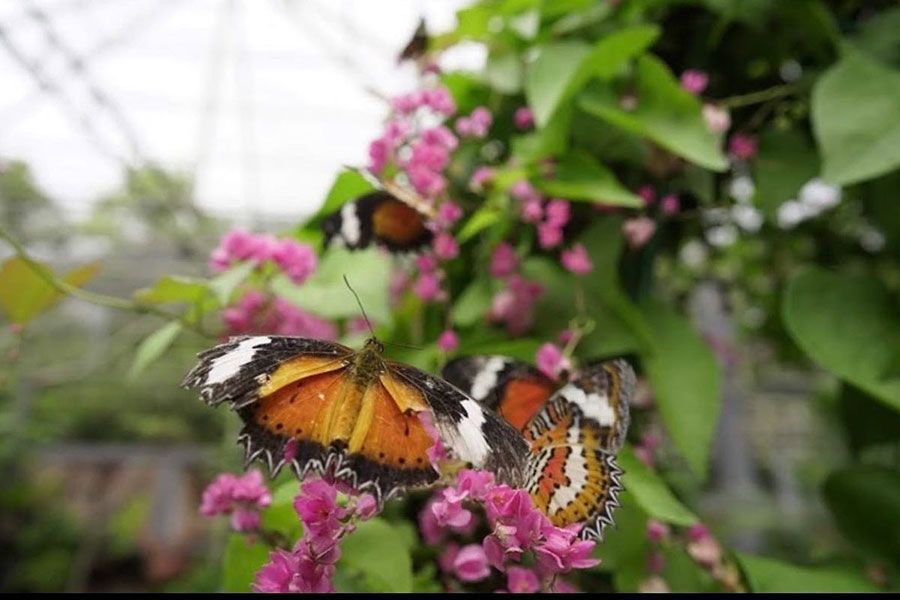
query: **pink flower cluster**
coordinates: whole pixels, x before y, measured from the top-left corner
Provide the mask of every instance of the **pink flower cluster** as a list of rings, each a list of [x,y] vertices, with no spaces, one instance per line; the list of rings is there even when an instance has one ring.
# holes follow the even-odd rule
[[[506,279],[507,287],[495,294],[492,304],[487,316],[489,321],[497,323],[504,323],[509,333],[513,335],[522,335],[531,325],[533,317],[534,304],[544,291],[540,283],[528,281],[518,274],[513,274]]]
[[[569,202],[561,199],[551,199],[545,204],[542,196],[527,179],[522,179],[513,184],[510,189],[510,194],[519,201],[522,220],[537,225],[539,246],[544,250],[558,246],[562,241],[563,235],[563,228],[571,218],[571,210]]]
[[[261,525],[259,511],[268,507],[271,503],[271,494],[263,482],[262,472],[254,469],[239,477],[229,473],[220,474],[203,492],[201,502],[200,511],[204,516],[231,515],[232,528],[236,531],[245,532],[257,531]]]
[[[426,112],[439,119],[448,117],[456,113],[456,106],[448,90],[443,87],[414,91],[397,97],[392,102],[394,115],[386,124],[381,136],[369,144],[369,170],[379,175],[390,165],[403,170],[416,191],[426,199],[432,200],[444,192],[448,182],[443,173],[449,162],[450,153],[457,148],[458,140],[443,124],[421,129],[418,125],[422,120],[414,118],[415,113]]]
[[[304,534],[291,551],[278,549],[270,554],[270,561],[257,572],[253,588],[257,592],[274,593],[297,592],[317,593],[334,592],[333,578],[335,571],[335,564],[341,555],[339,544],[340,538],[354,530],[356,521],[369,519],[377,513],[377,506],[373,496],[365,494],[355,498],[347,509],[337,504],[337,488],[321,480],[308,480],[301,485],[301,493],[295,498],[294,507],[304,524]]]
[[[514,122],[517,128],[521,130],[528,130],[533,128],[535,123],[534,119],[534,115],[531,109],[527,107],[519,107],[514,114]]]
[[[476,107],[469,116],[459,117],[455,124],[456,131],[461,137],[478,138],[485,138],[493,122],[493,115],[486,107]]]
[[[279,267],[296,284],[302,284],[317,268],[317,256],[310,246],[288,238],[280,240],[270,235],[257,235],[235,228],[225,235],[210,255],[210,269],[216,272],[224,271],[235,262],[252,261],[260,266],[270,261]]]
[[[549,590],[556,576],[573,570],[594,567],[600,560],[590,558],[596,543],[578,539],[579,525],[560,528],[553,525],[546,516],[534,507],[527,492],[496,484],[492,473],[465,470],[460,472],[455,485],[441,491],[425,507],[419,518],[424,541],[431,546],[442,543],[450,532],[469,534],[474,530],[474,516],[470,508],[480,504],[484,510],[490,531],[481,544],[471,544],[461,547],[449,543],[440,560],[442,569],[467,582],[480,581],[490,576],[490,566],[507,574],[508,591],[526,591]],[[525,568],[520,564],[526,552],[533,556],[534,568]]]
[[[485,166],[480,166],[475,169],[469,181],[469,186],[472,191],[479,192],[483,191],[488,183],[492,182],[495,175],[495,169]]]
[[[222,318],[228,329],[229,335],[256,334],[263,333],[267,334],[292,335],[333,340],[338,337],[338,330],[334,323],[315,316],[302,310],[280,297],[269,297],[257,290],[249,290],[236,303],[222,311]]]
[[[729,138],[728,150],[730,155],[739,160],[749,160],[756,156],[758,152],[758,146],[756,140],[751,136],[741,133],[736,133]]]
[[[536,353],[535,360],[535,364],[539,370],[552,379],[558,378],[561,372],[572,368],[571,362],[557,345],[548,342],[540,346]]]
[[[680,84],[684,89],[692,94],[699,95],[706,89],[709,81],[709,77],[707,73],[703,71],[692,69],[682,72],[680,79]]]

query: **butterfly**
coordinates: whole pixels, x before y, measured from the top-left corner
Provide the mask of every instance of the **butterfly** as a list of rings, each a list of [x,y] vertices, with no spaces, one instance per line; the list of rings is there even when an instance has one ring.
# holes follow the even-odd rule
[[[530,457],[523,487],[528,490],[536,507],[543,511],[556,526],[583,523],[582,537],[601,538],[604,527],[613,523],[612,514],[618,503],[622,472],[615,461],[615,455],[624,442],[629,422],[629,402],[635,387],[635,375],[631,365],[621,359],[588,365],[559,383],[527,363],[501,356],[467,356],[450,361],[441,372],[445,379],[500,416],[523,434],[530,446]]]
[[[325,238],[325,245],[338,241],[351,250],[364,248],[374,242],[394,252],[415,250],[430,243],[433,237],[432,231],[427,226],[429,218],[434,216],[431,207],[426,206],[410,193],[399,186],[388,182],[380,182],[381,189],[366,194],[346,203],[340,209],[323,218],[321,225]]]
[[[382,343],[371,337],[360,351],[326,340],[280,336],[238,336],[199,354],[199,362],[184,379],[183,387],[198,388],[201,396],[209,405],[228,404],[244,422],[238,441],[244,445],[246,463],[262,457],[274,476],[288,462],[300,480],[313,473],[373,494],[380,503],[408,488],[428,487],[441,476],[429,460],[428,451],[435,443],[419,416],[426,413],[446,449],[459,461],[493,472],[503,481],[522,481],[528,460],[528,443],[513,427],[447,382],[409,365],[384,359]]]
[[[406,60],[417,60],[426,54],[428,47],[429,39],[424,18],[420,18],[418,25],[411,38],[398,56],[397,62],[400,63]]]

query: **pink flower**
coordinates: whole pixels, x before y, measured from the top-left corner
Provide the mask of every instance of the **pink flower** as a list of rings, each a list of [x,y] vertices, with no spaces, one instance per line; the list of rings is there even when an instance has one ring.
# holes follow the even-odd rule
[[[445,178],[439,173],[425,166],[418,164],[411,164],[407,167],[406,171],[411,183],[418,193],[428,197],[432,197],[440,194],[446,188],[447,182]]]
[[[219,476],[204,490],[201,501],[200,512],[205,516],[213,516],[221,514],[231,514],[233,528],[237,531],[253,531],[258,529],[260,524],[258,511],[267,507],[271,504],[271,494],[263,482],[263,477],[260,471],[254,469],[239,477],[227,473]]]
[[[421,139],[424,143],[443,147],[449,151],[455,150],[458,145],[458,140],[449,129],[444,126],[438,126],[426,129],[421,134]]]
[[[534,115],[530,108],[526,107],[519,107],[514,114],[514,121],[517,128],[521,130],[527,130],[534,127]]]
[[[411,154],[405,164],[409,166],[418,166],[433,171],[438,172],[442,170],[447,166],[449,159],[449,152],[444,146],[435,144],[427,144],[423,138],[413,144]]]
[[[388,163],[393,151],[392,145],[389,141],[382,137],[374,140],[370,142],[368,151],[369,157],[368,169],[374,173],[380,174]]]
[[[435,235],[432,245],[435,255],[442,260],[449,260],[455,258],[459,253],[459,247],[454,237],[450,234],[442,231]]]
[[[663,523],[652,519],[647,521],[647,529],[646,531],[648,540],[655,543],[658,543],[669,536],[669,527]]]
[[[507,571],[507,586],[510,593],[534,593],[538,591],[540,586],[539,578],[533,570],[521,567],[510,567]]]
[[[472,513],[468,510],[462,507],[462,502],[466,496],[465,494],[459,494],[452,488],[447,488],[441,491],[441,499],[434,503],[431,508],[437,523],[440,527],[460,528],[464,528],[469,525],[472,518]]]
[[[359,498],[356,505],[355,512],[362,520],[367,520],[373,517],[378,511],[377,503],[374,496],[364,492]]]
[[[436,274],[432,272],[419,273],[420,274],[413,286],[413,291],[421,300],[430,301],[437,299],[441,291],[439,280]]]
[[[634,446],[634,452],[637,457],[640,461],[648,466],[653,467],[655,464],[655,460],[651,450],[643,446]]]
[[[673,194],[668,194],[661,199],[660,207],[663,214],[671,216],[677,214],[680,209],[680,201],[677,195]]]
[[[594,269],[587,252],[582,244],[577,244],[561,252],[561,261],[564,267],[571,272],[577,275],[587,274]]]
[[[665,555],[660,551],[657,550],[650,553],[647,560],[647,572],[659,574],[665,569]]]
[[[518,266],[518,257],[513,247],[508,242],[502,242],[495,247],[491,255],[490,268],[490,272],[493,277],[505,277],[514,273]]]
[[[637,194],[643,199],[645,206],[651,206],[655,201],[656,197],[656,193],[654,188],[650,185],[645,185],[638,188]]]
[[[481,191],[488,182],[492,181],[495,175],[495,170],[490,167],[483,166],[476,168],[471,177],[469,183],[470,188],[475,191]]]
[[[438,338],[437,344],[440,349],[445,352],[452,352],[459,346],[459,339],[456,333],[452,330],[449,329],[442,332]]]
[[[702,115],[707,127],[712,133],[717,134],[723,133],[729,129],[731,125],[730,115],[727,109],[711,104],[704,104],[702,108]]]
[[[463,210],[456,204],[450,201],[445,201],[439,206],[437,218],[439,223],[444,227],[450,227],[456,223],[463,215]]]
[[[704,539],[711,536],[708,529],[703,523],[699,523],[690,527],[688,531],[688,538],[692,541],[696,542]]]
[[[423,272],[429,272],[434,271],[437,267],[437,258],[432,254],[421,254],[416,257],[416,265],[419,270]]]
[[[562,242],[563,232],[561,228],[552,223],[546,222],[540,224],[538,227],[538,236],[539,244],[542,249],[549,249],[558,245]]]
[[[568,345],[575,335],[575,332],[569,329],[561,331],[558,335],[557,339],[559,343],[564,346]]]
[[[706,72],[694,69],[690,69],[685,71],[681,74],[680,81],[682,88],[695,95],[702,93],[707,87],[709,78]]]
[[[490,575],[490,569],[484,549],[479,544],[470,544],[460,549],[455,558],[453,564],[455,573],[460,580],[466,582],[473,582],[482,580]]]
[[[268,562],[256,573],[254,582],[251,586],[254,592],[265,593],[283,593],[299,591],[297,585],[299,562],[295,554],[280,549],[270,553]]]
[[[308,480],[301,485],[301,493],[294,499],[294,508],[303,522],[309,534],[315,537],[323,537],[334,536],[340,528],[340,519],[346,516],[346,510],[336,504],[337,490],[331,485],[322,480]]]
[[[493,120],[492,113],[485,107],[477,107],[472,112],[470,116],[471,130],[472,137],[483,138],[487,135]]]
[[[595,546],[595,541],[581,540],[577,539],[577,528],[559,528],[553,527],[545,534],[545,542],[535,549],[537,561],[542,570],[549,573],[564,573],[574,569],[583,569],[592,567],[599,564],[600,560],[589,558]]]
[[[438,87],[425,91],[425,103],[433,110],[448,117],[456,112],[456,105],[449,91],[444,87]]]
[[[543,293],[543,288],[539,283],[526,281],[516,274],[509,277],[507,289],[502,291],[495,295],[488,316],[489,320],[505,322],[509,333],[516,335],[521,335],[530,327],[532,318],[533,306],[538,297]]]
[[[426,544],[434,546],[440,543],[444,538],[446,534],[446,528],[440,524],[432,509],[435,504],[440,501],[437,494],[430,499],[419,513],[418,518],[419,529]]]
[[[256,255],[258,244],[258,237],[241,229],[233,229],[224,235],[217,248],[213,250],[210,259],[210,269],[217,272],[227,269],[233,262],[251,259]]]
[[[434,426],[429,413],[425,411],[421,411],[417,415],[425,430],[434,443],[426,452],[432,466],[439,472],[441,464],[448,460],[448,456],[438,433]]]
[[[297,451],[298,447],[298,443],[296,439],[292,438],[285,444],[283,456],[284,463],[291,463],[296,456]]]
[[[562,350],[554,344],[548,342],[540,346],[536,353],[535,364],[537,368],[550,377],[555,379],[562,370],[571,368],[570,360],[564,356]]]
[[[561,199],[551,199],[548,203],[545,210],[546,218],[547,223],[555,226],[561,228],[569,222],[571,214],[569,202]]]
[[[739,133],[732,135],[729,141],[729,153],[738,159],[744,160],[748,160],[752,158],[757,154],[758,150],[757,144],[754,138],[745,134]]]
[[[637,248],[643,247],[652,237],[656,229],[656,225],[654,221],[647,217],[638,217],[624,221],[622,227],[623,234],[630,246]]]
[[[426,95],[421,91],[416,91],[397,96],[392,101],[392,107],[397,113],[404,114],[410,114],[427,102]]]
[[[457,133],[462,137],[469,137],[473,136],[474,127],[472,123],[471,118],[467,117],[461,117],[456,120],[454,127]]]
[[[231,520],[231,525],[233,530],[239,532],[247,532],[256,531],[260,528],[261,521],[259,513],[253,510],[242,508],[238,508],[232,513]]]
[[[314,272],[317,266],[317,258],[315,252],[309,245],[300,243],[291,239],[286,239],[276,242],[271,255],[272,259],[296,285],[300,285]]]
[[[254,323],[255,316],[265,303],[265,296],[260,292],[256,290],[251,290],[246,293],[238,300],[236,304],[223,310],[222,313],[222,319],[228,328],[230,334],[234,335],[247,333],[251,333],[255,328]]]
[[[540,199],[540,194],[527,179],[522,179],[515,182],[510,188],[510,194],[515,198],[521,201],[527,200],[531,198],[536,198]]]
[[[523,221],[530,223],[538,223],[543,217],[544,208],[540,197],[536,196],[534,197],[530,197],[523,200],[521,208]]]

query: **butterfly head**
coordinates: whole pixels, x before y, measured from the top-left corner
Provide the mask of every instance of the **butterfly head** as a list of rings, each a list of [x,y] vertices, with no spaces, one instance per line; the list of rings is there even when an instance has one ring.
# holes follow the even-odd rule
[[[384,347],[383,343],[373,336],[368,339],[365,343],[363,351],[371,351],[377,353],[380,357],[384,352]]]

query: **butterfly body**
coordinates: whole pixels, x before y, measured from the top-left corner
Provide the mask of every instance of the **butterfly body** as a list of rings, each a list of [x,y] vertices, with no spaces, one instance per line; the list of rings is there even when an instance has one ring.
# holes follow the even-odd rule
[[[184,386],[199,389],[202,398],[212,405],[229,403],[245,423],[238,440],[244,445],[247,462],[262,457],[274,473],[288,463],[301,479],[312,472],[372,493],[381,501],[404,489],[428,486],[440,476],[429,460],[428,451],[435,443],[419,416],[425,413],[456,460],[496,472],[500,478],[516,484],[524,477],[528,449],[524,438],[510,426],[451,385],[411,366],[384,360],[382,344],[372,338],[358,351],[332,342],[295,337],[259,336],[234,338],[199,355],[200,363],[185,377]]]
[[[377,190],[346,203],[339,209],[325,218],[321,225],[325,238],[325,244],[340,243],[351,250],[362,249],[373,243],[380,245],[394,252],[415,250],[431,242],[432,233],[426,226],[427,216],[408,202],[400,199],[397,195],[386,190]]]
[[[612,523],[612,512],[618,504],[618,494],[623,489],[620,480],[622,472],[615,462],[615,454],[624,442],[629,422],[628,402],[633,392],[635,377],[631,366],[622,359],[587,366],[559,384],[532,366],[517,360],[498,356],[471,356],[454,360],[447,364],[442,373],[445,378],[496,412],[519,430],[530,443],[530,457],[523,485],[530,492],[533,502],[559,527],[581,522],[583,536],[600,538],[604,527]]]

